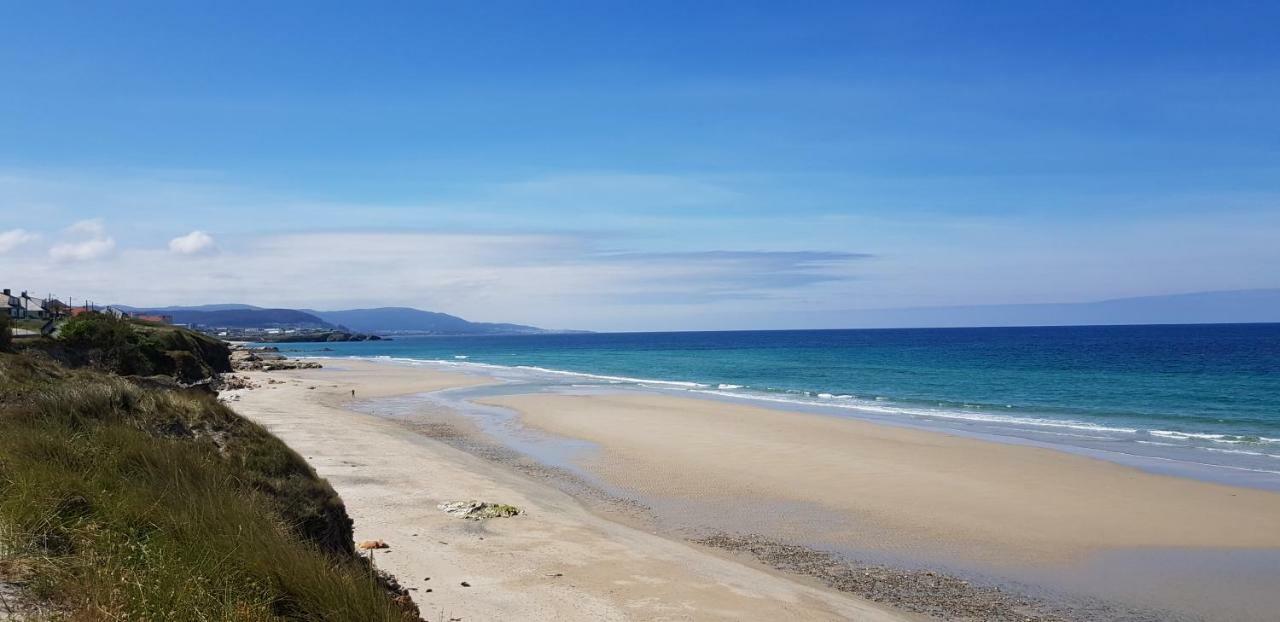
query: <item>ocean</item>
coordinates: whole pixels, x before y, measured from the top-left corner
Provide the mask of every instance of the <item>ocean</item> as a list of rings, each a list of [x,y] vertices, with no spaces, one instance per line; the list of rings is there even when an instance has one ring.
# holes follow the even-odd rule
[[[279,345],[283,351],[310,356],[384,358],[405,363],[477,370],[542,390],[577,387],[673,392],[965,434],[1000,441],[1049,446],[1166,473],[1280,490],[1280,324],[1240,324],[934,329],[687,332],[458,337],[410,337],[374,342]]]

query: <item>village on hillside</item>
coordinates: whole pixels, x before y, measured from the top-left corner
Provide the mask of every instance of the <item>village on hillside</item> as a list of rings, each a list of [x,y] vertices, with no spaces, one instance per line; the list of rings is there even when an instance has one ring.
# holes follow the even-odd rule
[[[56,321],[86,313],[101,313],[120,318],[126,318],[158,324],[172,324],[172,316],[160,314],[135,314],[112,306],[96,306],[89,302],[79,306],[73,306],[51,295],[37,297],[30,295],[28,291],[15,292],[9,288],[0,289],[0,302],[4,302],[4,314],[15,323],[15,337],[34,333],[49,334],[56,330]]]

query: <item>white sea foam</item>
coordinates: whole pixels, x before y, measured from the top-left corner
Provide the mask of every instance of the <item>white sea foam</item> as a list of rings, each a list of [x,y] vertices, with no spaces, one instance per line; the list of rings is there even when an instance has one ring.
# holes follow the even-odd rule
[[[1196,447],[1193,449],[1221,453],[1243,455],[1262,456],[1275,459],[1280,459],[1280,455],[1273,454],[1265,452],[1236,449],[1232,449],[1209,447],[1202,447]]]
[[[672,386],[686,388],[703,388],[710,385],[693,382],[650,379],[585,373],[551,369],[533,366],[515,366],[514,368],[548,374],[588,378],[611,381],[634,383],[644,385]]]
[[[393,357],[384,355],[376,356],[361,356],[327,357],[318,356],[309,358],[322,358],[357,360],[366,360],[418,366],[431,365],[451,366],[497,370],[511,370],[512,366],[501,365],[455,360],[431,359],[420,359],[404,357]]]
[[[729,384],[720,384],[716,387],[721,390],[727,390],[738,389],[743,388],[743,385]]]
[[[1159,437],[1182,440],[1198,440],[1229,444],[1271,444],[1280,443],[1280,439],[1266,437],[1233,435],[1210,433],[1199,433],[1164,430],[1151,430],[1150,435]]]
[[[1114,440],[1115,436],[1102,436],[1094,434],[1086,434],[1075,432],[1070,432],[1043,430],[1039,430],[1038,434],[1053,436],[1058,436],[1087,439],[1092,440]],[[1016,427],[1008,426],[1002,429],[1017,429]]]
[[[1267,469],[1263,469],[1241,466],[1199,462],[1182,458],[1175,458],[1164,456],[1158,456],[1139,454],[1134,454],[1122,451],[1114,451],[1112,452],[1121,455],[1138,457],[1146,459],[1180,463],[1212,468],[1232,470],[1247,472],[1262,473],[1276,475],[1280,475],[1280,471]],[[1165,445],[1182,447],[1178,445],[1159,443],[1138,440],[1137,443],[1159,445]]]

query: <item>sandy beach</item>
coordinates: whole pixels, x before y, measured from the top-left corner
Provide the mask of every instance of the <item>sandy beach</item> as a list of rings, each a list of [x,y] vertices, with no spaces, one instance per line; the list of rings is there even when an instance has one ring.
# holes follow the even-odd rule
[[[707,550],[605,520],[568,495],[541,482],[411,432],[393,422],[344,408],[355,388],[356,399],[430,391],[484,382],[480,377],[345,360],[329,369],[248,374],[259,388],[234,392],[233,408],[268,428],[301,454],[338,490],[355,522],[356,539],[383,539],[391,548],[377,553],[376,564],[399,577],[429,619],[498,620],[791,620],[795,619],[884,621],[916,619],[869,602],[723,557]],[[436,509],[441,502],[469,499],[513,504],[525,511],[521,516],[477,522],[456,518]]]
[[[912,586],[881,599],[882,582],[846,588],[844,579],[862,580],[866,566],[832,582],[825,560],[805,562],[820,573],[798,570],[795,563],[757,563],[759,548],[715,544],[735,554],[688,542],[690,525],[709,526],[723,534],[759,534],[829,550],[879,553],[889,566],[995,569],[993,576],[1075,589],[1094,596],[1122,598],[1125,608],[1169,607],[1196,619],[1265,620],[1271,598],[1253,582],[1215,580],[1213,568],[1172,578],[1141,555],[1205,551],[1175,566],[1194,569],[1229,551],[1272,552],[1280,549],[1280,494],[1160,475],[1068,453],[841,418],[636,391],[520,394],[466,399],[516,413],[510,425],[544,436],[588,443],[594,448],[573,459],[577,467],[621,498],[636,499],[662,520],[624,521],[565,488],[426,431],[432,424],[483,437],[459,412],[398,418],[370,413],[384,398],[496,383],[495,379],[422,367],[345,360],[325,362],[328,368],[250,374],[259,387],[229,395],[236,410],[266,426],[307,458],[344,498],[360,539],[385,539],[392,548],[378,553],[378,564],[401,579],[427,614],[467,619],[650,620],[806,619],[905,620],[959,604],[1002,613],[981,619],[1118,620],[1114,608],[1081,617],[1026,613],[1002,592],[975,593],[957,577],[955,597],[936,594],[934,574],[911,569],[884,579]],[[473,522],[445,515],[438,503],[471,499],[512,504],[526,511],[519,517]]]

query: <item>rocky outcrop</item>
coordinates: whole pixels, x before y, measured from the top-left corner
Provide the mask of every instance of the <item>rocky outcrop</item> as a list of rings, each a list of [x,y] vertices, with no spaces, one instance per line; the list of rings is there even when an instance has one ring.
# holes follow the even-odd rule
[[[385,339],[377,335],[354,333],[343,331],[323,331],[321,332],[314,332],[274,335],[268,335],[260,337],[263,341],[275,343],[304,343],[362,341],[379,341]]]
[[[251,381],[250,377],[244,376],[239,376],[232,374],[224,374],[221,380],[221,385],[220,390],[226,391],[246,389],[255,389],[260,387],[260,385]]]
[[[231,368],[236,371],[269,371],[296,369],[315,369],[323,367],[319,362],[290,359],[283,355],[278,353],[278,349],[273,347],[253,348],[242,346],[232,346],[230,361]]]

